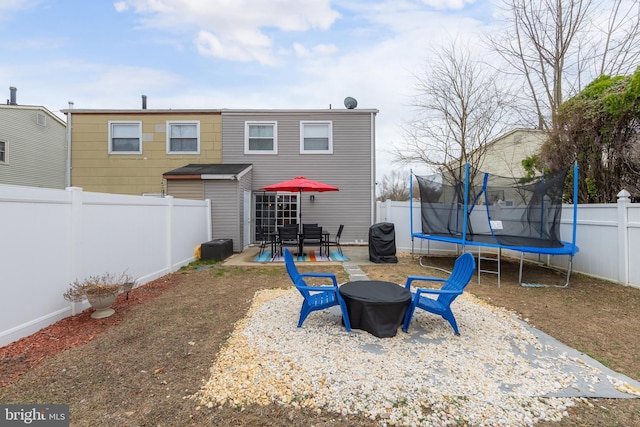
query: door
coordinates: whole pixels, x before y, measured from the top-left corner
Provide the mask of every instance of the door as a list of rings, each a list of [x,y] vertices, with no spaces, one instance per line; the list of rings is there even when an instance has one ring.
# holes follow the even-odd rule
[[[252,210],[251,197],[251,191],[244,190],[243,195],[244,198],[243,203],[243,250],[247,249],[251,241],[251,234],[252,226],[251,228],[252,221],[251,214]]]
[[[290,224],[297,224],[298,212],[298,193],[256,193],[255,198],[255,221],[254,240],[257,229],[264,228],[267,234],[275,235],[279,226]]]

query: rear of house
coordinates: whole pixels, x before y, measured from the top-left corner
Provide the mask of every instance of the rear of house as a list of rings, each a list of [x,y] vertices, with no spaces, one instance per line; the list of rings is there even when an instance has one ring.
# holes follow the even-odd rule
[[[342,242],[365,243],[375,214],[375,118],[377,110],[367,109],[283,110],[143,110],[66,110],[71,128],[71,183],[88,191],[127,194],[171,195],[178,198],[211,199],[212,239],[233,239],[233,251],[238,252],[257,241],[256,230],[263,227],[273,234],[279,225],[303,222],[318,223],[334,236],[341,224],[345,224]],[[340,192],[322,193],[270,193],[260,190],[265,186],[300,175],[339,187]]]
[[[323,110],[222,110],[222,162],[226,164],[249,164],[253,165],[250,199],[251,206],[242,222],[250,225],[250,230],[243,238],[244,247],[249,242],[256,243],[256,230],[262,227],[274,234],[278,226],[290,223],[317,223],[335,236],[340,224],[345,224],[342,241],[348,243],[363,243],[367,241],[369,228],[375,220],[375,118],[378,111],[374,109],[327,109]],[[339,192],[307,193],[271,193],[260,190],[265,186],[297,177],[302,176],[338,187]]]

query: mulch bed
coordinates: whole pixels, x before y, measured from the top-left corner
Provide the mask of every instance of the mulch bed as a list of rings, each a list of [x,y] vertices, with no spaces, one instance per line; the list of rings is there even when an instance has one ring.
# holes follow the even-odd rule
[[[131,290],[128,295],[121,293],[111,307],[116,311],[112,316],[99,319],[90,318],[95,309],[89,308],[74,316],[65,318],[30,335],[8,345],[0,348],[0,389],[9,386],[22,375],[35,367],[44,360],[64,351],[89,342],[110,327],[121,322],[131,308],[147,300],[155,297],[176,285],[177,279],[175,275],[167,275]]]

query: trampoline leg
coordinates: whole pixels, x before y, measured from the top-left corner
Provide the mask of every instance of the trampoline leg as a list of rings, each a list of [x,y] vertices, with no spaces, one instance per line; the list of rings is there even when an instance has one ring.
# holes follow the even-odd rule
[[[411,254],[412,260],[415,259],[414,256],[414,238],[412,234],[411,243]]]
[[[519,271],[519,280],[518,278],[519,285],[522,285],[522,280],[523,264],[524,252],[521,252],[520,262]]]
[[[477,255],[478,263],[478,284],[482,283],[481,282],[481,270],[482,272],[481,265],[481,259],[482,261],[481,253],[481,249],[479,245],[478,248],[478,257]]]
[[[501,252],[502,248],[500,246],[498,254],[498,261],[497,259],[498,267],[498,273],[497,271],[498,277],[498,288],[500,288],[501,282]]]
[[[564,286],[562,286],[566,288],[569,284],[570,277],[572,270],[572,259],[573,259],[572,255],[570,255],[569,260],[568,270],[567,271],[566,282]]]
[[[572,271],[572,262],[573,258],[571,254],[570,256],[569,260],[569,264],[567,270],[566,280],[564,285],[545,285],[541,284],[535,285],[524,285],[522,282],[522,277],[523,261],[524,253],[521,253],[520,269],[519,278],[519,283],[521,286],[538,287],[547,287],[564,288],[568,287],[571,273]],[[551,267],[546,267],[552,270],[559,271],[559,269]]]

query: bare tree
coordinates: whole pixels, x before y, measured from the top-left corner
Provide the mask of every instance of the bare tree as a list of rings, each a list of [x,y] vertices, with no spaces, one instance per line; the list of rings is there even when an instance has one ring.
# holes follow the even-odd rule
[[[454,177],[464,163],[472,163],[477,169],[481,168],[487,144],[506,128],[502,122],[510,110],[510,94],[500,82],[497,73],[474,57],[468,47],[453,42],[449,45],[433,49],[435,61],[425,70],[424,75],[416,76],[416,94],[413,100],[413,106],[417,108],[417,117],[404,125],[406,144],[394,150],[394,161],[405,164],[420,164],[429,166],[433,169],[444,170]]]
[[[410,184],[410,173],[403,173],[397,170],[393,170],[388,174],[384,175],[381,182],[379,183],[379,187],[377,200],[380,201],[390,200],[397,201],[404,201],[409,200]],[[413,192],[416,192],[415,187]]]
[[[555,129],[557,111],[563,100],[579,92],[586,83],[603,74],[626,74],[634,69],[640,56],[639,42],[640,0],[502,0],[507,24],[506,31],[494,33],[488,37],[489,43],[509,64],[508,73],[523,78],[523,101],[529,101],[535,112],[538,128],[549,130]]]

